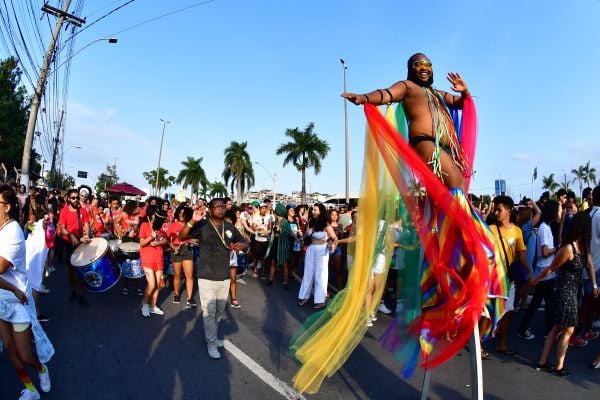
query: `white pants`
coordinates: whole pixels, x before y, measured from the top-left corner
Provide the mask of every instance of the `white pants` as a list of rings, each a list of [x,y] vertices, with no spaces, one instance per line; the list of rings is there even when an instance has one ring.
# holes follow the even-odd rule
[[[329,252],[327,251],[326,244],[311,244],[307,249],[304,264],[304,272],[298,298],[301,299],[308,299],[314,282],[314,304],[325,303],[326,299],[328,280],[328,270]]]
[[[199,294],[202,312],[205,335],[205,338],[208,345],[216,345],[218,325],[221,318],[224,312],[229,294],[230,280],[216,281],[202,279],[198,279]]]

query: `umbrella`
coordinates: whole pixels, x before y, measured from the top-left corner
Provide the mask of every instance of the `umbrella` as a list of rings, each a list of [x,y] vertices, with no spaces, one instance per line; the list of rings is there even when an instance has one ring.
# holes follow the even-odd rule
[[[127,195],[136,195],[145,196],[146,194],[145,192],[138,188],[128,183],[124,182],[120,183],[118,183],[110,187],[105,189],[108,192],[119,193]]]

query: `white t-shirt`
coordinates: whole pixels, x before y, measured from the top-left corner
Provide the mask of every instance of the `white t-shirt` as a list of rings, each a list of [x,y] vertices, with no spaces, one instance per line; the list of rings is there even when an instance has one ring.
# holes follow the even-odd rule
[[[537,250],[537,273],[541,273],[547,268],[549,267],[553,260],[555,255],[553,254],[547,257],[543,257],[542,252],[542,248],[545,244],[549,249],[554,249],[554,244],[552,232],[550,227],[544,222],[542,222],[539,227],[538,231]],[[542,281],[553,279],[555,276],[554,272],[542,279]]]
[[[262,216],[260,214],[254,216],[252,220],[254,227],[254,231],[261,230],[267,230],[271,221],[271,215],[269,214]],[[255,236],[255,240],[259,242],[264,242],[268,241],[270,235],[263,233],[259,233],[257,232]]]
[[[23,233],[19,223],[13,220],[3,227],[0,231],[0,256],[7,260],[12,264],[5,272],[0,275],[3,279],[9,282],[28,295],[28,285],[26,269],[26,246]]]

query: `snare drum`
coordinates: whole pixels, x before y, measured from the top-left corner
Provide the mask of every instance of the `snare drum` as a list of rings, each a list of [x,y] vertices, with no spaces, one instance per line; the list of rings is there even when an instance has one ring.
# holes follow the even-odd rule
[[[106,240],[102,238],[93,238],[90,242],[79,245],[74,251],[70,259],[71,264],[75,269],[82,279],[88,290],[92,292],[103,292],[114,286],[118,281],[121,275],[120,268],[115,262],[111,251]]]
[[[119,251],[121,252],[125,259],[135,260],[140,259],[140,244],[135,242],[123,242],[118,245]]]
[[[144,277],[144,273],[143,269],[141,265],[141,259],[124,259],[120,264],[121,269],[123,278],[134,279],[138,279]]]

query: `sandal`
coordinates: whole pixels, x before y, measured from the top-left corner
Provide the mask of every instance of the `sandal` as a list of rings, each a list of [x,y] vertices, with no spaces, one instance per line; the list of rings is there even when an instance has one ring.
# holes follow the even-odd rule
[[[316,309],[322,309],[326,307],[326,303],[316,303],[318,304],[314,304],[313,308]]]
[[[535,367],[536,370],[539,371],[552,371],[554,370],[554,366],[548,362],[541,364],[538,362]]]
[[[490,355],[487,351],[483,350],[481,352],[481,359],[484,360],[489,360],[491,359]]]
[[[562,378],[567,378],[571,375],[564,367],[560,370],[556,369],[553,371],[554,375],[555,375]]]
[[[298,300],[297,304],[299,305],[297,306],[303,306],[307,304],[308,303],[308,299],[300,299],[302,300]]]
[[[506,348],[508,349],[498,349],[497,347],[496,352],[509,356],[513,356],[516,354],[513,350]]]

